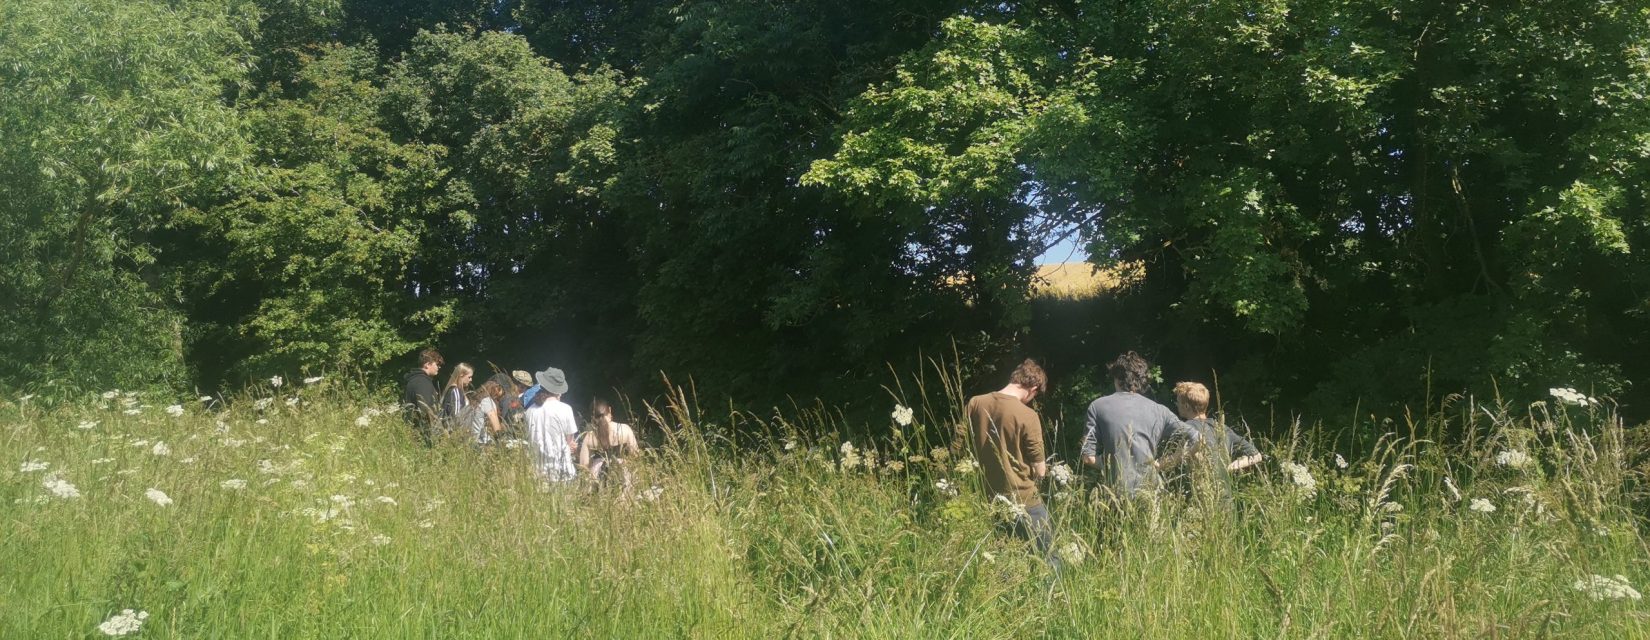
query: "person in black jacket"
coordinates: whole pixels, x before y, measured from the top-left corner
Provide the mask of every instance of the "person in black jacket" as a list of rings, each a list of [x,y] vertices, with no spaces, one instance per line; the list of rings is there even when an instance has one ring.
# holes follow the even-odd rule
[[[426,446],[433,444],[433,428],[436,423],[439,404],[439,395],[434,380],[445,359],[433,348],[425,348],[419,354],[420,366],[408,372],[404,378],[404,391],[401,403],[403,415]]]

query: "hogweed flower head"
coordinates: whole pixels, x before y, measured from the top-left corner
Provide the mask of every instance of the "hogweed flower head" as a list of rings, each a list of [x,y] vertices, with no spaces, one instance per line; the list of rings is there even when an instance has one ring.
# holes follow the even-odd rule
[[[165,408],[166,413],[174,417],[180,417],[185,413],[184,407],[180,404],[174,404]]]
[[[892,412],[891,417],[895,423],[901,426],[909,426],[913,423],[914,417],[914,411],[909,407],[902,405],[896,404]]]
[[[1291,482],[1297,486],[1303,495],[1310,496],[1315,495],[1316,487],[1316,482],[1309,469],[1304,465],[1286,461],[1281,464],[1282,469],[1289,475]]]
[[[174,501],[165,493],[155,488],[150,488],[145,491],[145,496],[157,505],[164,507],[172,505]]]
[[[284,380],[281,376],[277,375],[278,376],[272,376],[269,380],[270,385],[275,388],[278,388],[282,386],[284,382]]]
[[[1594,406],[1600,404],[1597,400],[1572,388],[1564,387],[1562,388],[1550,388],[1549,393],[1562,404],[1576,406]]]
[[[1635,600],[1641,599],[1641,594],[1631,586],[1627,578],[1619,574],[1612,577],[1608,577],[1595,574],[1577,581],[1572,585],[1575,589],[1584,593],[1595,601],[1624,599]]]
[[[29,460],[22,463],[19,469],[19,473],[31,473],[45,470],[51,466],[49,462],[34,460]]]
[[[80,492],[73,484],[59,477],[54,474],[46,477],[42,482],[42,486],[52,493],[56,497],[62,499],[72,499],[80,497]]]
[[[978,463],[973,458],[961,460],[954,468],[954,472],[961,474],[970,474],[979,469]]]
[[[1075,475],[1071,468],[1064,463],[1057,463],[1048,469],[1050,477],[1060,486],[1067,486],[1075,479]]]
[[[1487,499],[1481,498],[1474,498],[1470,503],[1469,508],[1474,511],[1487,514],[1495,512],[1497,508],[1492,502]]]
[[[131,609],[127,609],[109,618],[98,626],[98,630],[106,635],[116,637],[128,635],[137,632],[149,615],[146,611],[135,611]]]

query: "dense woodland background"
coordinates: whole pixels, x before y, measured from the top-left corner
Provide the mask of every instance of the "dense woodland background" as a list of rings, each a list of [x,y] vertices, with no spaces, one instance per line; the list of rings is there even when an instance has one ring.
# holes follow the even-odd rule
[[[1072,399],[1099,389],[1100,363],[1131,347],[1161,363],[1164,379],[1215,379],[1233,408],[1301,410],[1329,419],[1462,392],[1528,401],[1559,385],[1619,398],[1629,415],[1645,416],[1650,368],[1650,180],[1650,2],[1346,0],[1016,2],[257,0],[0,0],[0,386],[231,388],[274,375],[352,369],[389,378],[429,343],[458,359],[516,368],[565,367],[583,389],[645,392],[661,373],[744,403],[885,398],[877,387],[933,357],[955,358],[982,388],[1020,356],[1042,357]],[[1083,300],[1033,296],[1034,256],[1074,232],[1101,268],[1140,270],[1127,284]]]

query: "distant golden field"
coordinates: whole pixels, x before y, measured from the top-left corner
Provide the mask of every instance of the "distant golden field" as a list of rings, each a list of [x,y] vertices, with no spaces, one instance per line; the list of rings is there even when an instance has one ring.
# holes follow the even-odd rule
[[[1032,297],[1066,300],[1078,300],[1092,298],[1130,284],[1139,278],[1140,265],[1132,264],[1113,269],[1100,269],[1087,262],[1067,262],[1054,264],[1040,265],[1032,281]]]

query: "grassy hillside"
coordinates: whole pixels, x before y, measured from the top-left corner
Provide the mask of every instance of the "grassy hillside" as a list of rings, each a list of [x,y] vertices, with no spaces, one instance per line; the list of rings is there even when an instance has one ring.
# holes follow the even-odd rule
[[[1201,474],[1194,494],[1151,496],[1120,505],[1097,499],[1091,477],[1046,487],[1067,568],[1059,580],[1019,541],[994,532],[1003,515],[982,492],[970,464],[920,435],[951,412],[919,410],[914,427],[881,426],[878,442],[799,437],[831,430],[815,418],[706,413],[681,397],[638,418],[664,442],[639,460],[634,491],[540,484],[517,448],[479,453],[459,444],[421,449],[381,399],[325,381],[299,389],[262,390],[227,405],[121,394],[48,411],[31,402],[0,406],[0,568],[0,638],[86,637],[129,608],[139,637],[430,638],[579,637],[1369,637],[1644,637],[1650,634],[1650,609],[1634,590],[1650,582],[1650,556],[1632,502],[1636,448],[1606,408],[1548,404],[1519,415],[1488,407],[1465,408],[1468,444],[1447,447],[1428,440],[1437,421],[1401,426],[1373,452],[1324,449],[1311,431],[1262,447],[1269,458],[1260,472],[1229,479]],[[725,437],[731,424],[772,434],[761,449],[733,451]]]

